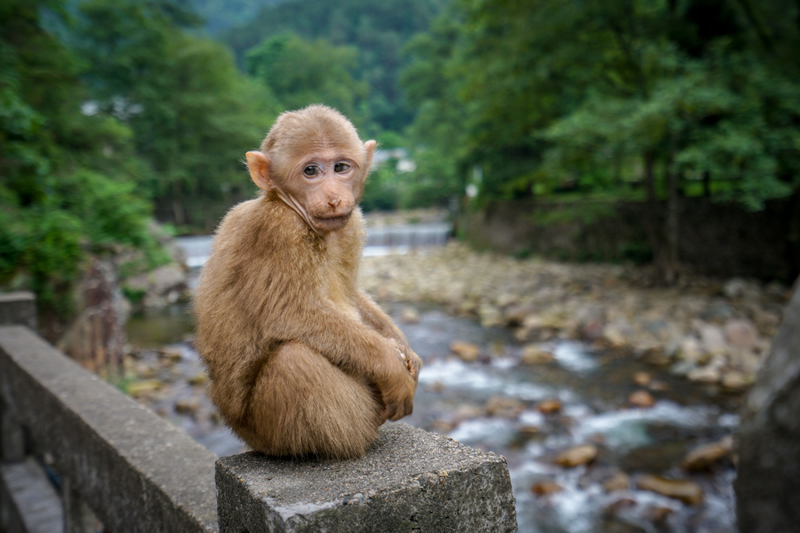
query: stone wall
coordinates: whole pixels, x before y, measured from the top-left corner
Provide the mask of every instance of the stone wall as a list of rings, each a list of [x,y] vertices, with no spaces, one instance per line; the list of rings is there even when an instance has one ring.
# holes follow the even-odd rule
[[[32,331],[36,305],[31,293],[0,295],[0,530],[7,533],[60,530],[76,533],[96,532],[99,523],[116,532],[232,532],[287,531],[398,532],[438,531],[513,532],[518,528],[508,468],[504,457],[479,452],[450,439],[401,424],[383,426],[379,439],[364,457],[350,461],[298,461],[271,459],[255,452],[219,459],[176,427],[79,366]],[[40,466],[44,461],[60,481],[56,490]],[[60,512],[40,514],[46,498],[47,511],[60,504]]]
[[[460,232],[471,244],[513,254],[535,254],[563,260],[580,261],[586,260],[647,262],[650,258],[651,249],[644,222],[652,215],[648,204],[633,202],[602,202],[552,203],[525,201],[497,201],[478,211],[468,211],[460,220]],[[722,277],[739,276],[790,282],[800,273],[800,203],[796,200],[770,201],[762,212],[749,212],[737,204],[716,203],[700,198],[685,198],[681,200],[679,220],[680,245],[679,254],[682,265],[697,273]],[[659,203],[655,215],[658,220],[663,220],[666,205]]]

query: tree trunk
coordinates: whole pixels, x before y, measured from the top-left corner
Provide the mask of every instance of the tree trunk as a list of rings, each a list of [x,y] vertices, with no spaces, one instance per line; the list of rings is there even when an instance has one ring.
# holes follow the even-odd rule
[[[666,163],[667,192],[668,194],[667,203],[666,226],[666,246],[665,261],[663,267],[662,274],[664,282],[671,286],[677,279],[679,264],[678,245],[679,247],[679,214],[678,173],[675,168],[674,159],[674,151],[671,150]]]
[[[184,213],[183,208],[180,202],[181,194],[181,188],[179,182],[175,181],[172,188],[173,190],[172,206],[173,210],[173,216],[175,225],[179,227],[185,225],[185,217]]]

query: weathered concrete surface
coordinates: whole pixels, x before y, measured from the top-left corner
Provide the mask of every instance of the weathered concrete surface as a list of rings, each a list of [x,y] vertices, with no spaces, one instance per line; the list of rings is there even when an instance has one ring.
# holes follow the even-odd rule
[[[0,325],[24,325],[29,327],[34,330],[37,325],[35,294],[25,291],[18,291],[20,292],[0,293]]]
[[[254,452],[218,459],[216,476],[219,502],[220,531],[225,532],[368,532],[504,532],[517,530],[515,507],[507,465],[503,457],[474,450],[451,439],[402,424],[387,424],[381,430],[379,440],[365,457],[351,461],[307,462],[271,459]]]
[[[783,322],[772,344],[768,355],[746,400],[738,436],[738,473],[735,485],[737,502],[737,515],[739,530],[748,533],[760,532],[767,533],[797,531],[800,524],[800,286],[798,286],[786,310]]]
[[[4,510],[0,519],[0,531],[11,533],[51,533],[63,531],[63,515],[61,501],[42,468],[31,458],[24,461],[0,465],[0,508]]]
[[[28,428],[38,453],[51,453],[58,471],[72,479],[82,496],[109,530],[120,532],[173,532],[214,531],[218,530],[214,478],[214,455],[182,432],[95,376],[82,369],[27,328],[20,326],[0,326],[0,393],[6,405]]]

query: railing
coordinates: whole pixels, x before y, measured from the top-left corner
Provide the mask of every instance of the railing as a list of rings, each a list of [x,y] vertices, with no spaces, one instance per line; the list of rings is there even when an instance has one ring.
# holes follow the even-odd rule
[[[185,434],[108,384],[84,370],[35,334],[35,301],[27,292],[0,296],[0,360],[0,416],[3,425],[0,441],[0,531],[65,531],[71,533],[96,532],[99,523],[114,532],[179,532],[212,531],[256,533],[270,531],[516,531],[516,516],[507,465],[503,457],[479,452],[449,439],[401,424],[384,425],[378,442],[363,459],[335,462],[272,460],[254,452],[219,459]]]

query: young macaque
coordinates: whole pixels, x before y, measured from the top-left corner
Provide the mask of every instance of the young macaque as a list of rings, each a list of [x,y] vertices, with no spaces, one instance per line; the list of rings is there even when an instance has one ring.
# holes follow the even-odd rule
[[[363,455],[375,438],[379,425],[411,414],[421,362],[393,322],[359,287],[357,277],[365,233],[363,219],[358,206],[376,142],[362,142],[352,124],[337,111],[318,104],[280,115],[258,150],[245,154],[251,178],[262,191],[258,198],[236,205],[219,225],[210,257],[204,267],[195,300],[197,326],[196,345],[207,366],[210,378],[209,395],[227,424],[252,448],[273,456],[348,458]]]

